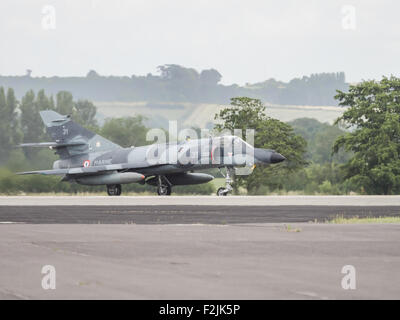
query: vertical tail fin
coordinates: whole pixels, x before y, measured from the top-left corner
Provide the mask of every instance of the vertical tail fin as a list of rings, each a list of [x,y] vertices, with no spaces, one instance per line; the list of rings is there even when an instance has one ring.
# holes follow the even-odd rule
[[[67,146],[58,148],[58,152],[62,158],[78,154],[96,152],[108,151],[114,149],[121,148],[120,146],[83,127],[71,120],[70,116],[61,115],[52,110],[47,110],[43,111],[40,111],[40,115],[46,127],[46,131],[57,144],[62,144]],[[75,146],[72,144],[80,144]]]

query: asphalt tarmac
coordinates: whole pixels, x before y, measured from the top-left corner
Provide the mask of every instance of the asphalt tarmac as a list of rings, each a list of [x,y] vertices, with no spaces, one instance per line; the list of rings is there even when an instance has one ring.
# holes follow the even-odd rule
[[[176,205],[144,206],[140,205],[132,206],[72,206],[0,206],[0,223],[8,223],[12,222],[36,224],[125,224],[129,223],[142,224],[219,224],[260,223],[324,222],[340,215],[347,217],[358,216],[362,217],[395,216],[400,214],[400,206],[212,206],[204,205],[198,206]]]
[[[48,225],[6,224],[0,225],[0,299],[400,299],[400,224],[372,225],[303,224],[167,225],[104,225],[66,224]],[[42,286],[42,268],[46,265],[54,266],[56,288],[45,290]],[[343,267],[349,265],[355,268],[355,289],[343,289],[342,282],[346,274],[342,274]]]
[[[32,197],[0,197],[0,299],[400,299],[400,224],[337,225],[321,223],[337,215],[352,216],[398,216],[400,212],[400,197],[294,197]],[[42,268],[46,265],[54,266],[56,273],[56,289],[44,290]],[[342,287],[343,277],[342,268],[349,265],[354,266],[356,288],[347,290]]]
[[[392,216],[400,214],[400,196],[387,197],[377,196],[275,196],[219,197],[213,196],[161,197],[157,196],[127,197],[101,197],[97,196],[79,197],[68,196],[64,197],[45,197],[35,196],[27,197],[0,197],[0,222],[7,223],[11,222],[45,224],[90,224],[94,223],[119,224],[131,223],[140,224],[216,224],[305,222],[316,221],[323,222],[333,218],[338,215],[349,216]]]
[[[228,196],[224,197],[210,196],[121,196],[117,197],[101,196],[0,196],[0,206],[101,206],[158,206],[162,205],[179,206],[187,205],[204,206],[227,206],[231,207],[236,206],[298,206],[400,206],[400,196]]]

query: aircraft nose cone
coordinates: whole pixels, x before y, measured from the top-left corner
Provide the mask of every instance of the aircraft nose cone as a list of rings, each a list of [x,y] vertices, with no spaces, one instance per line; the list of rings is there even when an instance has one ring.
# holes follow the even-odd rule
[[[283,161],[287,159],[282,155],[281,154],[269,149],[254,148],[254,155],[258,163],[263,163],[267,164],[274,163],[278,163]]]
[[[271,160],[270,158],[271,163],[278,163],[283,161],[287,159],[282,155],[280,153],[276,153],[276,152],[271,155]]]

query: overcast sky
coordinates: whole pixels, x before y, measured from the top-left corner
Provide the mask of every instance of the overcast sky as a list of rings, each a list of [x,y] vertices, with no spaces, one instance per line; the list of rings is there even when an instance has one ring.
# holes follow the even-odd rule
[[[173,63],[197,69],[215,68],[221,73],[225,84],[263,81],[270,78],[287,81],[294,77],[320,72],[333,72],[344,71],[348,81],[353,82],[392,74],[400,76],[400,1],[376,0],[329,1],[313,0],[292,1],[288,0],[257,1],[217,0],[204,1],[200,0],[45,0],[1,0],[0,5],[0,75],[25,74],[25,69],[33,69],[33,76],[72,75],[83,76],[92,68],[102,75],[144,75],[150,72],[154,74],[158,65]]]

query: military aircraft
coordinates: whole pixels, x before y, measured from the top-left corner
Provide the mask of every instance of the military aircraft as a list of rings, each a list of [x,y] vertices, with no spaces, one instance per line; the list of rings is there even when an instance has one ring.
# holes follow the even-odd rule
[[[232,191],[232,178],[237,168],[262,164],[272,164],[284,161],[285,157],[273,150],[255,148],[237,136],[226,136],[212,137],[174,142],[158,143],[144,146],[124,148],[88,130],[71,120],[69,115],[61,115],[51,109],[39,112],[47,131],[53,142],[31,143],[23,143],[20,147],[50,147],[61,158],[53,163],[53,169],[47,170],[21,172],[17,174],[35,174],[63,176],[62,181],[74,182],[85,185],[106,185],[108,196],[121,196],[121,184],[138,183],[156,186],[158,195],[170,195],[173,186],[199,184],[209,182],[215,177],[204,173],[194,173],[194,171],[215,168],[226,168],[226,186],[218,189],[217,196],[224,196]]]

